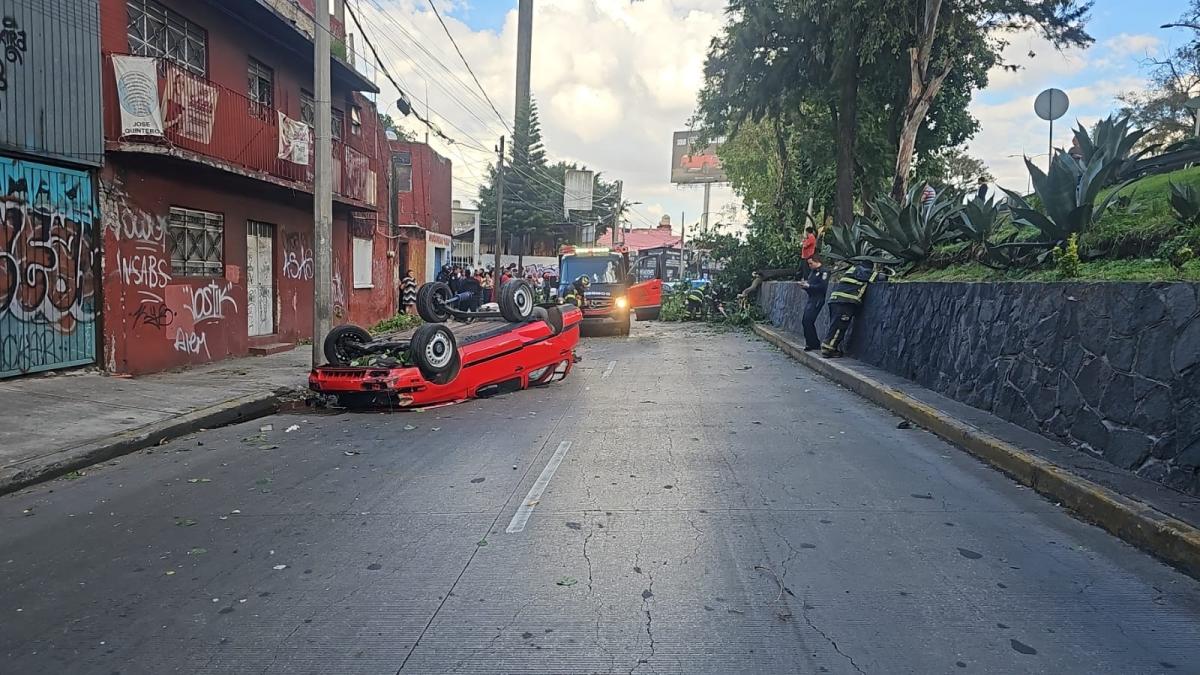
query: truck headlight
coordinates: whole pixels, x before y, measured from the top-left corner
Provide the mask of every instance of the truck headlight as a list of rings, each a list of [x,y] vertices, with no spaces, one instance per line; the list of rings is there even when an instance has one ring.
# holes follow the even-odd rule
[[[627,298],[623,297],[619,297],[615,299],[614,305],[619,309],[627,309],[628,305]]]

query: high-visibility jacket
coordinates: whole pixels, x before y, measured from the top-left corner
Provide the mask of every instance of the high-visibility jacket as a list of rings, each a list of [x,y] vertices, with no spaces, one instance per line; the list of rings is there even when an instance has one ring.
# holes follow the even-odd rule
[[[829,304],[844,304],[861,305],[869,284],[876,282],[883,276],[875,267],[866,267],[862,265],[855,265],[842,275],[834,285],[829,300]]]

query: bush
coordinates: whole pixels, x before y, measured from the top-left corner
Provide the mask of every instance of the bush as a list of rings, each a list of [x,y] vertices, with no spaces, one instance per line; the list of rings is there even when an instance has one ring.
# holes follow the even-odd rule
[[[369,329],[369,332],[374,335],[392,332],[399,332],[420,326],[423,322],[418,315],[398,314],[387,319],[381,321]]]
[[[1054,249],[1054,257],[1056,269],[1060,279],[1074,279],[1079,277],[1081,264],[1079,252],[1077,235],[1071,234],[1065,246],[1060,245]]]

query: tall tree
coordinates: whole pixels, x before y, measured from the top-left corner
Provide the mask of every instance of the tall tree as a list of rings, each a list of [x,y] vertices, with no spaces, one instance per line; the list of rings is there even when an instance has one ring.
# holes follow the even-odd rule
[[[536,103],[531,100],[528,104],[523,104],[515,121],[504,174],[503,232],[514,242],[527,235],[536,235],[545,232],[561,210],[561,193],[559,197],[560,208],[556,210],[549,206],[554,186],[548,175],[546,153],[542,138]],[[484,219],[495,220],[497,167],[490,165],[487,171],[487,179],[480,187],[478,205]],[[490,228],[494,233],[494,221]]]
[[[955,68],[972,66],[968,59],[979,57],[998,64],[1005,41],[998,36],[1005,32],[1035,28],[1057,47],[1089,45],[1093,40],[1082,28],[1092,3],[1084,0],[919,0],[911,5],[899,37],[899,43],[907,46],[908,86],[900,123],[892,197],[898,201],[905,199],[918,133],[932,104]]]
[[[1132,118],[1136,125],[1149,131],[1142,142],[1149,145],[1166,144],[1183,140],[1193,134],[1199,111],[1186,107],[1186,102],[1195,96],[1200,88],[1200,0],[1191,0],[1190,5],[1178,21],[1170,26],[1191,31],[1190,41],[1165,55],[1146,58],[1144,65],[1149,68],[1150,86],[1141,90],[1129,92],[1118,97],[1124,105],[1121,114]]]

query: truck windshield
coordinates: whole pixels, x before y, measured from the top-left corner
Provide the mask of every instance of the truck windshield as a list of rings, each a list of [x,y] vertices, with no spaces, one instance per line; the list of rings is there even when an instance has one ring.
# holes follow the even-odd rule
[[[620,283],[619,257],[584,257],[570,256],[563,259],[562,265],[561,276],[563,283],[570,283],[579,277],[586,275],[592,283]]]

